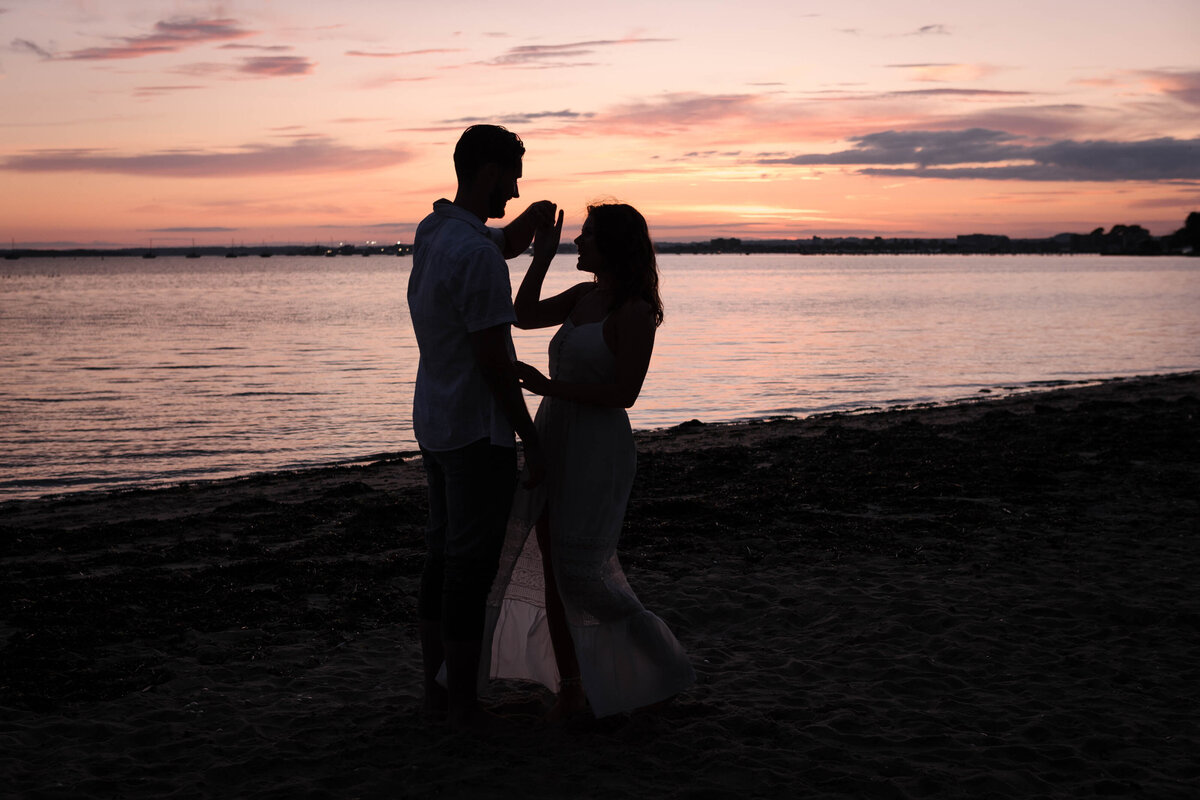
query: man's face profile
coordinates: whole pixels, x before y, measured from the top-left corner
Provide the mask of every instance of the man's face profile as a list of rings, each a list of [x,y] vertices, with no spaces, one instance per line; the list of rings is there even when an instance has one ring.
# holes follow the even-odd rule
[[[510,199],[519,197],[517,184],[522,174],[522,166],[520,162],[514,167],[499,167],[496,172],[496,179],[489,197],[489,205],[488,214],[489,218],[502,218],[505,214],[506,203]]]

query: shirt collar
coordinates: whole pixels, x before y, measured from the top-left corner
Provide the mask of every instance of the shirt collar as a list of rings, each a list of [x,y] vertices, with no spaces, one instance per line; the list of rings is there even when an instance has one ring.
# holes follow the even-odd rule
[[[448,199],[442,198],[434,202],[433,207],[434,212],[443,216],[467,222],[481,232],[486,233],[487,228],[484,222],[477,215],[458,206]]]

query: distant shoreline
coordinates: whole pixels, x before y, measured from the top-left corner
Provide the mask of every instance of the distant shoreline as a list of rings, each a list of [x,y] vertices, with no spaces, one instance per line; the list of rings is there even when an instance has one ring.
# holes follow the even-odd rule
[[[1200,212],[1191,212],[1182,228],[1166,236],[1154,236],[1140,225],[1114,225],[1107,233],[1100,227],[1086,234],[1064,233],[1042,238],[1014,238],[1004,235],[974,233],[947,237],[815,236],[805,239],[749,239],[722,237],[690,242],[658,241],[655,247],[660,254],[744,254],[775,253],[806,255],[852,254],[1007,254],[1192,255],[1200,255]],[[149,247],[44,249],[11,247],[4,255],[5,259],[57,257],[210,257],[332,256],[412,255],[412,244],[307,244],[214,246],[156,247]],[[560,243],[558,253],[575,253],[574,242]]]
[[[1199,256],[1200,250],[1171,248],[1158,244],[1127,248],[1119,247],[1101,248],[1062,242],[1056,238],[1038,239],[1010,239],[1006,237],[963,237],[939,239],[832,238],[815,237],[810,240],[737,240],[735,244],[715,240],[708,242],[658,242],[655,248],[660,255],[746,255],[769,254],[818,255],[1087,255],[1158,256]],[[4,253],[4,260],[74,258],[228,258],[370,256],[407,256],[412,254],[412,245],[398,244],[384,247],[346,246],[334,249],[315,246],[277,245],[254,248],[233,247],[84,249],[14,249]],[[559,248],[559,254],[573,254],[576,250],[570,243]]]

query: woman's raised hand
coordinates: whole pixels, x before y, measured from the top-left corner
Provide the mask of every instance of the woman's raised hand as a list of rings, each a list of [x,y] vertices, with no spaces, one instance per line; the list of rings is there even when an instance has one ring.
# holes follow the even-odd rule
[[[560,242],[564,218],[564,212],[559,209],[556,222],[538,227],[535,232],[533,247],[534,259],[540,259],[551,260],[556,253]]]

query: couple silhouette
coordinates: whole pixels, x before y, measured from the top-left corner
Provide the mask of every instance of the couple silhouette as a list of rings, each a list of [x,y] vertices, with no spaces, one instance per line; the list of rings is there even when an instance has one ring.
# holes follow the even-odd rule
[[[416,230],[407,301],[420,353],[413,404],[413,426],[426,471],[430,504],[426,556],[418,599],[425,709],[458,729],[487,729],[492,720],[478,703],[478,690],[490,677],[535,680],[556,693],[546,719],[555,722],[590,708],[597,718],[662,702],[694,683],[695,673],[682,647],[662,620],[644,608],[626,580],[616,550],[636,467],[636,452],[627,413],[640,393],[663,316],[655,254],[645,219],[631,206],[610,202],[591,206],[577,239],[578,270],[593,276],[554,296],[542,298],[543,281],[558,249],[565,215],[551,201],[536,201],[503,228],[487,226],[487,220],[504,218],[508,201],[518,198],[525,148],[519,136],[499,126],[475,125],[463,132],[453,153],[458,188],[453,201],[440,199]],[[510,326],[526,329],[560,326],[549,346],[549,376],[516,358]],[[506,260],[524,253],[533,244],[533,258],[514,300]],[[543,397],[534,419],[530,417],[521,389]],[[522,441],[525,468],[519,472],[515,437]]]

